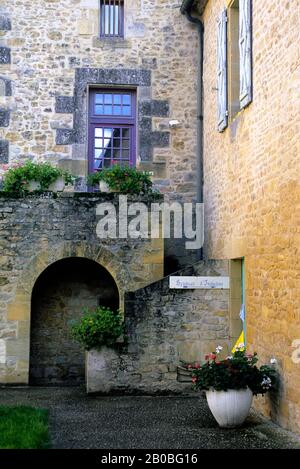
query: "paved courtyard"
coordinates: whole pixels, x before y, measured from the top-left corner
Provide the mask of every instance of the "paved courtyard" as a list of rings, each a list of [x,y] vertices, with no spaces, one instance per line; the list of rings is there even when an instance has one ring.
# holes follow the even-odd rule
[[[144,397],[139,396],[125,397],[88,397],[82,388],[49,388],[34,387],[30,388],[0,388],[0,405],[27,405],[49,409],[51,440],[52,448],[147,449],[191,449],[216,448],[300,448],[300,439],[270,423],[263,421],[251,414],[243,428],[232,430],[219,429],[212,416],[204,399],[197,397]]]

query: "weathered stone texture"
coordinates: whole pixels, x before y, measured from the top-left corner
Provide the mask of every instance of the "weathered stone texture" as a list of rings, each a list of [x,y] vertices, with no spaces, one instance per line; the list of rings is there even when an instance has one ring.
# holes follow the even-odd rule
[[[153,394],[160,393],[181,393],[191,391],[191,382],[185,385],[177,380],[177,367],[181,361],[191,361],[200,360],[203,355],[215,349],[216,345],[221,344],[224,348],[224,357],[228,354],[230,347],[228,305],[229,307],[229,290],[169,290],[169,277],[166,278],[149,286],[127,294],[125,300],[125,319],[127,339],[126,344],[110,354],[106,350],[102,353],[92,353],[88,361],[87,376],[88,391],[104,393],[112,392],[141,393]],[[206,261],[182,270],[179,275],[228,275],[228,261]]]
[[[205,184],[204,189],[206,229],[205,253],[210,258],[234,258],[245,257],[246,269],[246,296],[247,342],[250,349],[258,352],[262,362],[268,362],[271,357],[276,356],[282,380],[282,394],[271,404],[266,397],[258,407],[283,426],[300,432],[300,364],[292,361],[293,341],[300,338],[299,288],[297,284],[299,277],[299,205],[300,197],[299,178],[300,170],[299,157],[300,153],[299,48],[299,4],[296,0],[274,3],[272,9],[267,2],[253,2],[253,101],[249,107],[241,112],[223,134],[217,133],[217,93],[213,91],[216,85],[216,62],[217,32],[216,21],[224,7],[224,1],[208,1],[203,18],[205,30],[204,89],[204,166]]]
[[[29,197],[22,199],[9,199],[0,196],[0,331],[3,354],[0,359],[4,365],[0,369],[0,383],[27,383],[29,368],[29,345],[32,290],[39,276],[51,265],[60,260],[72,257],[90,259],[104,267],[112,276],[118,288],[121,309],[124,309],[124,293],[149,284],[163,277],[163,241],[159,239],[98,239],[96,229],[99,218],[96,214],[96,206],[102,202],[113,202],[117,206],[118,198],[112,194],[100,195],[66,193],[55,198],[46,194],[42,197]],[[56,311],[57,324],[67,319],[73,306],[78,313],[79,304],[75,305],[76,296],[72,285],[67,286],[61,281],[61,287],[65,294],[62,302],[63,291],[56,287],[52,293],[52,300],[48,301],[51,291],[45,292],[47,308],[42,307],[46,317]],[[92,303],[98,295],[101,299],[101,294],[93,292],[90,299],[86,300],[87,293],[84,285],[78,289],[78,301],[83,307]],[[37,330],[41,330],[41,337],[47,333],[51,336],[54,345],[53,333],[50,322],[48,332],[43,327],[43,323],[37,323]],[[58,306],[69,311],[64,318],[60,317]],[[143,201],[150,204],[152,199],[135,198],[134,201]],[[66,324],[58,328],[66,332]],[[48,370],[54,377],[57,370]],[[53,350],[48,350],[49,356],[53,356]],[[64,376],[65,371],[58,365]],[[45,294],[40,294],[42,302]],[[68,294],[71,290],[71,296],[68,300]],[[66,368],[69,363],[66,359]],[[40,311],[39,304],[36,309]]]
[[[84,144],[81,159],[87,159],[86,139],[82,139],[78,129],[85,133],[87,107],[85,103],[87,84],[137,86],[138,103],[146,108],[146,116],[150,117],[151,129],[141,140],[141,157],[155,169],[157,183],[164,193],[170,193],[175,197],[185,191],[185,178],[195,172],[196,116],[196,92],[195,81],[197,66],[196,52],[198,47],[197,28],[189,24],[172,2],[129,0],[125,1],[125,38],[113,40],[99,39],[99,0],[83,1],[63,0],[59,2],[42,0],[13,2],[2,0],[3,10],[8,17],[13,18],[12,29],[5,33],[5,44],[1,51],[2,62],[9,63],[9,47],[13,59],[9,69],[10,78],[16,83],[12,104],[16,108],[9,127],[0,136],[12,143],[10,157],[11,161],[33,157],[37,160],[46,159],[55,163],[61,159],[73,159],[73,145]],[[77,105],[74,115],[74,121],[64,125],[68,115],[61,112],[71,112],[73,97]],[[168,125],[169,118],[181,121],[181,128],[171,130]],[[187,198],[192,199],[195,194],[195,180],[192,181]],[[66,130],[60,133],[55,129],[68,129],[72,138],[66,138]],[[77,113],[84,113],[85,121],[78,119]],[[77,98],[84,91],[83,102]],[[30,131],[30,139],[24,135]],[[157,160],[161,165],[155,167]],[[75,128],[75,134],[70,133]],[[84,89],[80,89],[80,82]]]

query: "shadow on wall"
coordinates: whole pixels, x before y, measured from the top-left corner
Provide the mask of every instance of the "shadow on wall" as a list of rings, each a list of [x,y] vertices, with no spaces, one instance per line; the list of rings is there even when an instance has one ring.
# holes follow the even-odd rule
[[[41,274],[34,287],[32,294],[30,368],[30,385],[78,385],[84,383],[85,377],[85,357],[83,349],[70,337],[70,328],[73,320],[79,319],[83,314],[83,308],[95,308],[100,304],[111,308],[115,310],[119,308],[119,295],[117,286],[114,280],[107,270],[92,260],[81,258],[67,258],[54,263]]]

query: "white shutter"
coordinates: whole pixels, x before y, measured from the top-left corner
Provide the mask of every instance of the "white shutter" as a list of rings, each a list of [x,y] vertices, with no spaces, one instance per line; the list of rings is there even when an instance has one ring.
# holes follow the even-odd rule
[[[251,13],[251,0],[239,0],[239,41],[240,63],[240,107],[241,109],[248,105],[252,100],[252,43],[251,32],[252,28]]]
[[[218,129],[220,133],[227,127],[228,123],[228,114],[227,91],[227,13],[225,8],[218,22],[217,52],[217,78],[218,100]]]

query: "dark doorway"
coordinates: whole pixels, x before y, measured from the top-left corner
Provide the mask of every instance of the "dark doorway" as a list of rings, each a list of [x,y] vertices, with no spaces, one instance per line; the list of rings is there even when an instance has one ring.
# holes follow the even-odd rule
[[[118,290],[113,278],[106,269],[95,262],[84,258],[67,258],[51,265],[40,275],[34,287],[32,294],[31,328],[30,369],[30,385],[79,385],[84,383],[85,365],[85,354],[82,348],[70,337],[70,328],[73,320],[79,319],[83,314],[83,308],[93,309],[100,304],[116,310],[119,308],[119,297]]]

